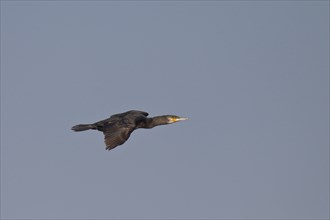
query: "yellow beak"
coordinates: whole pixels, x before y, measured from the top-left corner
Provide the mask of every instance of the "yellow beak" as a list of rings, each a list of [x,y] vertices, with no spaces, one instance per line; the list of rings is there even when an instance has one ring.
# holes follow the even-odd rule
[[[188,118],[183,118],[179,117],[181,118],[175,118],[174,117],[173,122],[175,122],[181,121],[188,120]]]

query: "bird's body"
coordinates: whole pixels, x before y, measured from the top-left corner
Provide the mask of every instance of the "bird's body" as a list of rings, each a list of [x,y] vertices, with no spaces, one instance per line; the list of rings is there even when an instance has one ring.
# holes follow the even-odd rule
[[[72,127],[72,130],[77,131],[83,131],[91,129],[102,131],[105,135],[105,139],[106,149],[110,150],[122,144],[129,138],[131,133],[136,129],[141,128],[152,128],[156,126],[168,124],[188,119],[177,116],[173,115],[169,115],[157,116],[152,118],[148,118],[148,113],[142,111],[132,110],[130,111],[113,115],[109,119],[102,120],[92,124],[80,124]]]

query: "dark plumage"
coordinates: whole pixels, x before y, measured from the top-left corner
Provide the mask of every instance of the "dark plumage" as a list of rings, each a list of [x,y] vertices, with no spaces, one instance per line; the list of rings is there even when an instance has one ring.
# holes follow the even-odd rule
[[[166,115],[147,118],[148,114],[147,112],[133,110],[126,112],[122,113],[113,115],[109,118],[92,124],[80,124],[72,127],[72,130],[77,131],[83,131],[91,129],[98,130],[103,132],[105,136],[105,141],[106,149],[110,150],[118,146],[123,144],[129,138],[131,133],[136,129],[141,128],[152,128],[156,126],[168,124],[188,119],[173,115]]]

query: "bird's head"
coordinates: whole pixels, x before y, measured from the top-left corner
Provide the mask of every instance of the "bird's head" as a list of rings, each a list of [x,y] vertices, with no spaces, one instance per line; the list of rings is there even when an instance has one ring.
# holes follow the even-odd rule
[[[172,123],[178,122],[181,121],[189,119],[187,118],[181,117],[174,115],[168,115],[167,118],[167,120],[169,124]]]

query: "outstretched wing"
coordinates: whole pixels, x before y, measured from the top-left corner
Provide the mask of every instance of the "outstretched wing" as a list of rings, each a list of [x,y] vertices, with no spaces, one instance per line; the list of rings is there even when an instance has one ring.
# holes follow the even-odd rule
[[[130,136],[134,129],[133,127],[128,127],[118,126],[118,124],[111,124],[113,125],[106,126],[103,132],[105,136],[105,140],[106,150],[110,150],[116,147],[125,143]]]
[[[126,142],[130,135],[138,126],[141,122],[145,120],[146,116],[148,116],[148,113],[142,111],[132,110],[127,112],[114,115],[109,118],[105,124],[102,130],[105,136],[105,142],[107,151],[108,150],[110,150]]]

